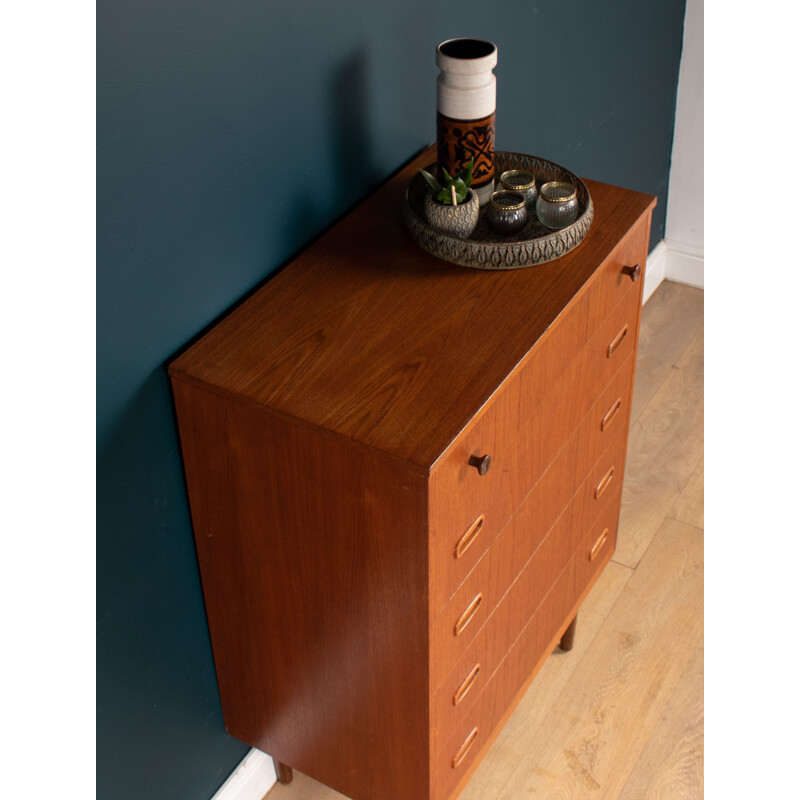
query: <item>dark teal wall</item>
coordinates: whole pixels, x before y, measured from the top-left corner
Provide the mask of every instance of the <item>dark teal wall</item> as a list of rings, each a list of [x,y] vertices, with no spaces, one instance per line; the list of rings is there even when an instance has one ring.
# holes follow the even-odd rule
[[[248,749],[224,732],[204,612],[165,365],[178,350],[329,223],[435,137],[435,44],[456,35],[480,35],[498,44],[497,147],[548,157],[583,175],[659,195],[651,244],[662,238],[685,1],[569,0],[558,2],[388,2],[384,0],[269,2],[265,0],[101,0],[97,8],[98,264],[98,500],[97,537],[98,797],[104,800],[208,800]]]

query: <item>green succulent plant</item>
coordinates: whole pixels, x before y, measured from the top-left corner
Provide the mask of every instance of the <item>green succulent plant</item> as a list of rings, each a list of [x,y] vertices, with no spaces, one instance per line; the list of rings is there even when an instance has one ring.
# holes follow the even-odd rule
[[[423,169],[419,170],[435,199],[442,204],[458,205],[466,200],[473,174],[474,158],[471,158],[467,165],[452,178],[443,167],[442,172],[445,179],[442,183],[430,173]],[[455,190],[455,203],[453,196],[453,190]]]

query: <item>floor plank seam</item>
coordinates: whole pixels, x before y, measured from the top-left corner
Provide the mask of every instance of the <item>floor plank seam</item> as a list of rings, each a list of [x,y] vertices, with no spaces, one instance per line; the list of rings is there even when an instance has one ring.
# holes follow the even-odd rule
[[[704,527],[696,525],[692,523],[671,515],[670,513],[665,517],[665,521],[668,520],[679,523],[688,527],[690,527],[704,534]]]
[[[621,561],[616,560],[612,556],[611,562],[630,571],[632,573],[635,571],[636,567],[633,567]]]

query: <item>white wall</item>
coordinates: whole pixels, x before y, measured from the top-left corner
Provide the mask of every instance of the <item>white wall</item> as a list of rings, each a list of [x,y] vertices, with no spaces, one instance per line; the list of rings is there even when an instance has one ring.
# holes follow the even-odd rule
[[[679,76],[675,126],[670,174],[665,232],[666,257],[665,262],[665,278],[703,288],[704,226],[704,153],[703,149],[704,115],[704,41],[703,0],[687,0],[685,16],[683,46]]]

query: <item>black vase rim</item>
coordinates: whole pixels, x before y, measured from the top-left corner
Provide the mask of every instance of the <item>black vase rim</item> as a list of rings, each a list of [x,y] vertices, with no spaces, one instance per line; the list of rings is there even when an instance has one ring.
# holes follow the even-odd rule
[[[465,60],[471,60],[483,58],[491,55],[496,52],[497,48],[493,42],[482,39],[466,37],[460,37],[447,40],[439,44],[437,48],[438,52],[447,57]]]

